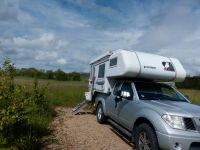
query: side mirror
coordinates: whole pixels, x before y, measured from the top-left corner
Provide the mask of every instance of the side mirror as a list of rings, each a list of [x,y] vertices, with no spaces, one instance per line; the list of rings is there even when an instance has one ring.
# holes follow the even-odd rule
[[[131,93],[128,91],[122,91],[121,93],[121,97],[125,98],[126,99],[130,99],[131,97]]]

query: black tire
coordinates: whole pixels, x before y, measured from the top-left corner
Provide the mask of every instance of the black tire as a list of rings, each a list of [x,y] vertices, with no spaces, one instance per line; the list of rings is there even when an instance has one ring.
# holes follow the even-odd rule
[[[106,122],[106,116],[104,114],[103,108],[101,103],[99,103],[97,107],[96,114],[98,123],[103,124]]]
[[[155,150],[159,150],[159,148],[156,134],[154,130],[153,130],[151,126],[145,123],[144,123],[140,125],[136,128],[134,136],[135,136],[135,146],[136,150],[142,150],[146,149]]]

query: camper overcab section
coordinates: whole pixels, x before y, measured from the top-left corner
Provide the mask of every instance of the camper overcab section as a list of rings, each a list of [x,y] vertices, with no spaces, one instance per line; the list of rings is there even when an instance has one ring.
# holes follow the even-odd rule
[[[186,76],[186,73],[180,62],[174,58],[170,58],[152,54],[140,52],[132,51],[120,50],[116,50],[118,51],[109,52],[93,60],[90,64],[91,68],[90,77],[90,85],[89,83],[90,88],[91,96],[86,96],[86,99],[90,101],[94,92],[109,93],[114,85],[115,81],[119,78],[139,78],[155,80],[166,81],[171,81],[180,82],[184,80]],[[90,95],[88,92],[86,95]]]

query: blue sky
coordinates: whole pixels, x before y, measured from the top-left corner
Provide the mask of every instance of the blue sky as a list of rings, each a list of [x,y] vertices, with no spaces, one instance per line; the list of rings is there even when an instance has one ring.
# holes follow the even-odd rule
[[[89,64],[90,60],[107,51],[119,49],[124,49],[148,52],[171,57],[175,57],[179,59],[185,67],[188,74],[193,75],[200,75],[200,2],[197,0],[156,0],[158,1],[150,0],[76,0],[0,0],[0,62],[5,57],[9,57],[16,65],[16,67],[34,67],[47,70],[51,69],[55,70],[60,68],[68,72],[73,71],[84,72],[89,71]]]

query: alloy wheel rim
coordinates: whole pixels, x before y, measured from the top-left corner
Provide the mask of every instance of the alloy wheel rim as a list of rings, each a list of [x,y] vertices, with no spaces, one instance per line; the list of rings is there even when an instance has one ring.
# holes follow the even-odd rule
[[[100,107],[98,110],[98,118],[101,119],[102,115],[102,109]]]
[[[146,132],[145,131],[141,131],[143,132],[140,132],[139,137],[139,146],[140,150],[150,150],[150,141],[148,136]]]

